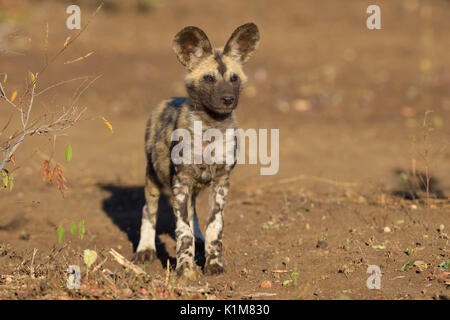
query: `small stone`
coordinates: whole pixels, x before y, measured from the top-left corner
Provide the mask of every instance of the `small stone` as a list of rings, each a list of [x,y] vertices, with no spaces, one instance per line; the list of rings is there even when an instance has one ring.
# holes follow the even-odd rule
[[[260,285],[260,287],[266,289],[270,289],[272,286],[272,284],[270,280],[265,280],[267,281],[263,281]]]
[[[391,231],[390,227],[386,226],[384,229],[384,232],[387,233],[391,232]]]
[[[284,113],[289,111],[290,110],[290,106],[288,102],[284,100],[278,100],[275,104],[275,108],[280,111]]]
[[[247,276],[249,272],[248,271],[246,268],[243,268],[240,272],[240,276]]]
[[[122,290],[122,293],[126,296],[131,296],[133,292],[132,291],[131,289],[127,288],[126,288]]]
[[[23,230],[23,232],[22,230],[19,236],[19,239],[27,241],[30,240],[30,234],[27,232]]]
[[[421,260],[416,260],[418,261],[415,261],[413,265],[417,267],[417,272],[423,272],[428,267],[426,263],[425,262]]]
[[[319,240],[317,243],[316,248],[326,248],[328,247],[328,243],[324,240]]]
[[[298,99],[294,101],[293,106],[294,104],[294,109],[299,112],[303,112],[307,111],[311,109],[311,102],[305,99]]]

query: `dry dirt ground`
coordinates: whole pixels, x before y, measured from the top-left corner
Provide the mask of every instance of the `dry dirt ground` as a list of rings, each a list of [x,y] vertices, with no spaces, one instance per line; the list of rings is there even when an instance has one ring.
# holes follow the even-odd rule
[[[382,30],[367,30],[366,23],[368,1],[273,1],[200,1],[160,0],[137,6],[137,2],[108,1],[81,36],[39,76],[38,89],[85,75],[102,75],[76,102],[87,109],[82,121],[57,139],[44,135],[30,137],[15,154],[16,165],[8,164],[7,169],[15,174],[14,189],[0,191],[0,299],[186,299],[445,299],[450,297],[448,274],[450,214],[450,58],[450,1],[377,1],[381,8]],[[225,216],[224,245],[225,274],[211,277],[198,272],[195,279],[176,279],[172,273],[175,245],[169,218],[158,222],[158,261],[141,266],[147,274],[139,275],[117,263],[109,252],[111,248],[130,260],[139,237],[145,165],[143,143],[146,118],[154,106],[165,97],[183,95],[183,69],[170,48],[173,35],[186,25],[195,25],[204,29],[215,46],[223,45],[235,27],[252,20],[260,27],[261,45],[246,67],[249,80],[236,113],[242,128],[279,129],[279,173],[271,176],[259,175],[259,165],[238,165],[233,173],[231,193]],[[51,59],[62,47],[67,37],[78,33],[65,28],[67,2],[5,0],[0,3],[0,72],[9,74],[5,87],[9,96],[15,89],[21,94],[29,71],[38,72],[45,61],[46,26],[48,22],[48,55]],[[73,81],[43,93],[36,102],[35,118],[42,112],[55,112],[67,105],[81,81]],[[42,182],[42,162],[51,158],[51,166],[61,165],[69,187],[64,199],[55,185]],[[68,265],[80,265],[83,280],[80,291],[66,288]],[[369,264],[381,268],[381,289],[370,290],[366,285]],[[98,257],[87,276],[82,252],[86,249],[96,250]],[[84,26],[97,6],[91,1],[79,1]],[[85,231],[83,240],[70,232],[72,221],[76,223],[84,219]],[[204,227],[207,211],[207,196],[202,194],[199,204],[200,225]],[[0,100],[0,124],[3,128],[10,113],[9,107]],[[73,149],[72,161],[66,162],[64,152],[69,143]],[[426,169],[431,177],[428,195],[423,184]],[[66,229],[61,245],[57,239],[58,225]],[[112,135],[100,117],[108,119],[115,130]],[[91,52],[95,52],[79,62],[63,64]]]

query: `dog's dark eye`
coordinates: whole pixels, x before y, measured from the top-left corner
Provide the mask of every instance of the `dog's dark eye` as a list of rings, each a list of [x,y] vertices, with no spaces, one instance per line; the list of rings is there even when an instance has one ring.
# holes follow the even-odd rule
[[[238,77],[236,74],[232,74],[231,78],[230,79],[231,82],[235,82],[238,81],[239,78]]]
[[[206,82],[212,83],[216,81],[215,80],[214,76],[210,75],[205,75],[204,77],[203,75],[203,80]]]

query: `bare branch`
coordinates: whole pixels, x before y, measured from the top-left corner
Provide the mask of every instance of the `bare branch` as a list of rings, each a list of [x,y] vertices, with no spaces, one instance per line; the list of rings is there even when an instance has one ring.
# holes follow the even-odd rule
[[[68,83],[79,80],[85,80],[89,78],[89,76],[82,76],[84,77],[79,77],[63,81],[61,81],[46,88],[40,91],[35,94],[36,97],[50,90],[51,89],[55,88]]]
[[[46,29],[44,47],[45,63],[41,70],[37,74],[30,73],[31,77],[31,82],[27,80],[27,86],[16,103],[7,97],[6,91],[0,81],[0,100],[3,98],[12,109],[7,122],[0,132],[0,136],[3,135],[10,124],[16,111],[20,112],[22,129],[0,142],[0,148],[2,155],[0,163],[0,172],[4,169],[6,164],[11,161],[11,159],[20,145],[25,141],[26,137],[36,134],[53,134],[55,137],[55,132],[63,132],[78,123],[85,112],[86,108],[79,110],[75,105],[81,96],[101,75],[92,78],[88,76],[76,78],[56,83],[37,93],[36,92],[37,79],[47,68],[57,58],[83,33],[103,6],[103,2],[96,10],[88,21],[83,27],[72,39],[68,39],[62,48],[50,60],[48,57],[48,41],[49,27],[47,22]],[[46,112],[39,114],[33,120],[35,98],[51,89],[76,80],[83,80],[81,85],[77,89],[71,99],[70,105],[67,109],[63,107],[61,112],[53,115]],[[83,57],[69,62],[75,62],[90,56],[92,51]]]

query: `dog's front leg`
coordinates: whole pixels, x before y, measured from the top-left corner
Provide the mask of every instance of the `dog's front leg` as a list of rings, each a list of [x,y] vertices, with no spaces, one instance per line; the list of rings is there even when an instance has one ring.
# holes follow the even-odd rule
[[[229,190],[229,176],[227,175],[219,178],[217,181],[213,183],[210,199],[210,211],[207,223],[205,235],[205,244],[206,260],[204,272],[209,275],[222,273],[224,270],[222,259],[222,236],[224,224],[223,214]]]
[[[194,265],[194,256],[195,250],[193,226],[193,215],[188,208],[190,204],[192,196],[192,189],[188,179],[185,177],[179,176],[174,179],[174,183],[172,188],[173,198],[173,207],[176,220],[176,228],[175,232],[176,236],[176,253],[177,265],[176,270],[179,277],[184,274],[186,270],[192,270]]]

